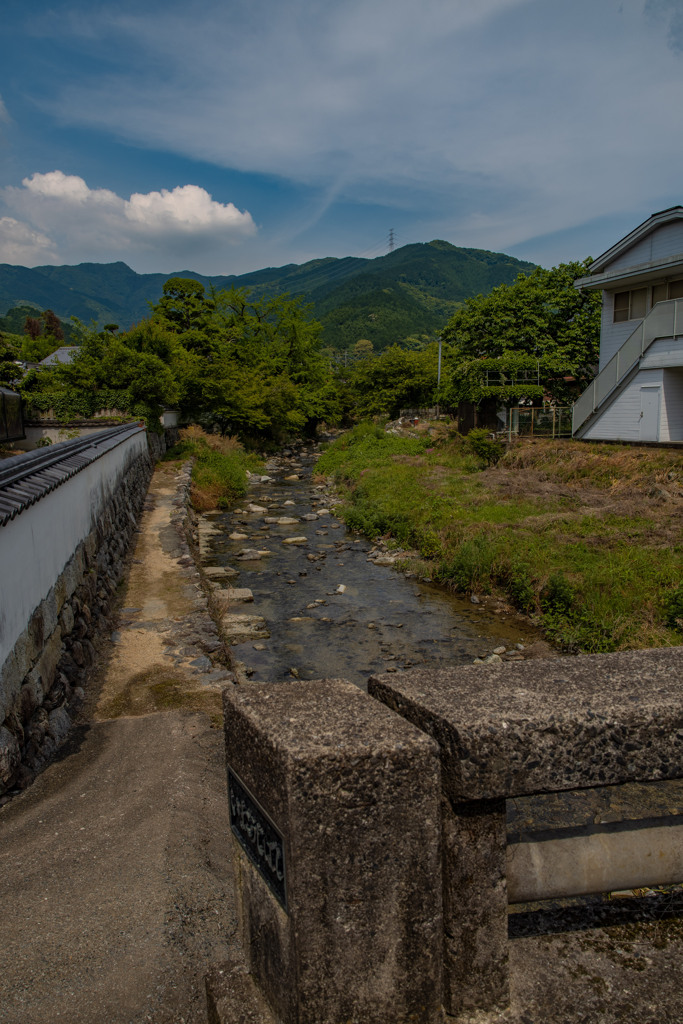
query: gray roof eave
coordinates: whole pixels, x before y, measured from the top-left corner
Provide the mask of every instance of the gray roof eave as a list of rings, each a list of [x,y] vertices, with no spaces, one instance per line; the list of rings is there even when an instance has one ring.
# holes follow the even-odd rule
[[[578,279],[574,283],[574,288],[589,290],[599,290],[611,287],[622,282],[634,283],[639,280],[646,282],[655,278],[668,275],[677,270],[683,270],[683,253],[671,257],[651,261],[616,270],[588,276]]]
[[[661,225],[676,220],[683,219],[683,206],[679,205],[656,213],[643,222],[602,254],[592,263],[593,273],[600,271],[602,267],[606,266],[642,238]]]

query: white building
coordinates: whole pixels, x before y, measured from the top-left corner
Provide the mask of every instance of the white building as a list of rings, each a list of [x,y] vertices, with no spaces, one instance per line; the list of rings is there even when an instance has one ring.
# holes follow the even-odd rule
[[[573,435],[582,439],[654,442],[683,441],[683,206],[677,206],[654,214],[594,261],[588,276],[575,281],[575,287],[590,290],[602,290],[602,309],[599,374],[575,404],[573,410]]]

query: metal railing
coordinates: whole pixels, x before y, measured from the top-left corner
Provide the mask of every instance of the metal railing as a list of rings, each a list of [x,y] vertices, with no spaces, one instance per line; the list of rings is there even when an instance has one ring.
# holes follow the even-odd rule
[[[659,338],[676,337],[678,324],[683,325],[683,299],[672,299],[657,303],[626,340],[575,403],[572,412],[572,435],[576,433],[634,367],[652,343]]]

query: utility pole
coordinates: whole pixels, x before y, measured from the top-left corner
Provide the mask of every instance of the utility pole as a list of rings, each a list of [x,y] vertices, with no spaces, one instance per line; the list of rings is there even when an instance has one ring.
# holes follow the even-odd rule
[[[392,252],[394,251],[394,246],[395,242],[394,237],[394,229],[392,228],[389,232],[389,251]]]
[[[438,341],[438,361],[437,384],[437,419],[439,418],[440,412],[440,407],[438,399],[438,394],[440,386],[441,373],[442,353],[442,338],[443,337],[439,336]]]

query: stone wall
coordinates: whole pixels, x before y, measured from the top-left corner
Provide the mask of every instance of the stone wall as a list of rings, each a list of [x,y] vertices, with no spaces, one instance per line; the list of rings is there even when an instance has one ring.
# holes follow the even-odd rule
[[[90,496],[94,522],[30,617],[28,624],[15,642],[0,671],[0,795],[25,787],[50,759],[68,733],[73,715],[84,695],[83,685],[96,657],[92,639],[98,630],[107,626],[111,600],[124,570],[124,558],[145,499],[153,464],[147,452],[136,450],[111,491],[101,486]],[[35,506],[46,514],[52,495],[48,495]],[[31,559],[40,560],[40,533]],[[11,531],[4,526],[3,544],[12,543]],[[16,519],[17,524],[32,512],[30,508]],[[64,492],[72,484],[70,480],[54,493]],[[30,561],[25,570],[31,572]]]
[[[157,461],[165,454],[167,450],[174,446],[179,440],[179,429],[176,425],[164,428],[160,434],[148,432],[148,442],[150,454],[153,460]]]

